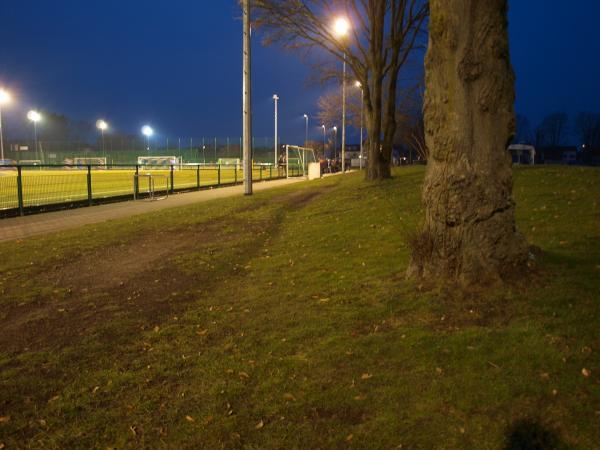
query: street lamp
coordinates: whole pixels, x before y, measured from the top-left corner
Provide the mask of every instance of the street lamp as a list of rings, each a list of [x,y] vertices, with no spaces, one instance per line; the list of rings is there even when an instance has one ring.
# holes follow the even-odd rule
[[[345,134],[346,128],[345,124],[346,114],[346,53],[344,50],[343,59],[342,93],[342,173],[345,173]],[[348,20],[344,18],[338,18],[334,24],[334,33],[338,38],[342,38],[346,36],[350,29],[350,24]]]
[[[35,110],[30,110],[27,114],[27,118],[33,123],[34,127],[34,140],[36,159],[38,159],[38,150],[37,129],[37,124],[41,119],[42,118],[40,113]]]
[[[105,150],[104,132],[108,127],[108,125],[104,120],[100,119],[96,121],[96,127],[101,131],[102,143],[102,149],[103,157],[106,157]]]
[[[307,148],[308,136],[308,128],[309,116],[306,114],[304,114],[305,124],[305,138],[304,147]]]
[[[337,159],[337,126],[334,126],[333,129],[335,138],[334,139],[334,159]]]
[[[361,170],[363,167],[363,121],[364,99],[364,93],[362,85],[360,81],[356,81],[355,86],[360,89],[361,93],[361,100],[360,123],[360,160],[359,162]]]
[[[326,125],[324,124],[322,125],[323,135],[323,157],[326,158]]]
[[[149,125],[144,125],[141,130],[142,134],[146,136],[147,144],[147,149],[149,155],[150,149],[149,140],[152,135],[153,135],[154,131]]]
[[[278,163],[278,104],[279,98],[277,94],[274,94],[272,98],[273,98],[274,102],[274,166],[277,167]]]
[[[6,104],[10,102],[11,98],[9,93],[3,89],[0,89],[0,161],[4,160],[3,134],[2,123],[2,105]]]

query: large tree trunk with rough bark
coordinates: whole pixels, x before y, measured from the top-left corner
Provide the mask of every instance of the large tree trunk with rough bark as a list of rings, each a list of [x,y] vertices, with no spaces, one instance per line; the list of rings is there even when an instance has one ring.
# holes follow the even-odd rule
[[[413,255],[408,275],[434,280],[438,279],[456,281],[462,284],[473,284],[500,279],[526,263],[528,252],[527,243],[515,228],[515,204],[512,198],[512,173],[510,156],[506,149],[515,127],[514,104],[514,76],[510,62],[508,39],[507,0],[430,0],[430,39],[426,62],[426,95],[424,108],[427,144],[431,152],[423,192],[426,219],[424,229],[413,241]]]

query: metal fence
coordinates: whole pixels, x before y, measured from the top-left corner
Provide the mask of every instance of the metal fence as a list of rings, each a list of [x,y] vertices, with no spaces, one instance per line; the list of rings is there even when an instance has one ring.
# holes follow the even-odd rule
[[[197,190],[237,184],[243,182],[243,173],[241,164],[208,164],[181,164],[150,168],[142,165],[109,164],[105,165],[69,165],[65,164],[45,165],[25,165],[17,164],[0,166],[0,216],[4,217],[71,207],[86,206],[107,202],[143,198],[148,192],[149,178],[138,176],[142,174],[160,175],[155,178],[155,188],[157,192],[173,193],[179,191]],[[255,164],[253,168],[253,180],[260,181],[272,180],[288,176],[285,167],[271,164]],[[289,176],[301,176],[303,170],[299,167],[289,167]]]
[[[186,138],[153,138],[149,141],[138,138],[107,136],[103,139],[93,143],[73,140],[68,141],[26,140],[5,141],[5,159],[16,164],[27,161],[37,161],[41,164],[67,164],[75,158],[106,158],[106,162],[110,164],[137,164],[139,156],[175,156],[185,163],[217,163],[219,159],[228,158],[243,158],[241,137],[232,137],[218,138],[214,137]],[[274,149],[273,138],[253,137],[252,153],[254,162],[267,163],[274,162]],[[279,149],[278,153],[282,155],[283,150]]]

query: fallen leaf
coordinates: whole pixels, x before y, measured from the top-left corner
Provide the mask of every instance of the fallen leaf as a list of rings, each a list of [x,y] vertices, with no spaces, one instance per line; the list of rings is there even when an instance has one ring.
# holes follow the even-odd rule
[[[185,418],[188,422],[195,422],[195,419],[192,417],[188,415],[186,415]]]
[[[0,423],[6,423],[10,421],[10,416],[0,416]]]
[[[368,373],[363,373],[361,377],[362,380],[367,380],[371,378],[372,378],[373,375]]]
[[[352,441],[353,437],[354,437],[353,434],[349,434],[346,438],[346,440],[345,438],[346,442],[348,442]]]
[[[284,393],[283,396],[284,399],[290,401],[295,401],[296,399],[293,394],[289,393]]]
[[[361,401],[366,399],[367,398],[366,395],[362,394],[360,394],[356,396],[355,395],[354,400]]]
[[[436,369],[436,373],[440,374],[440,376],[443,372],[443,369],[438,367]]]
[[[255,429],[260,429],[264,427],[264,423],[262,419],[260,422],[256,424]]]
[[[160,329],[159,326],[155,326],[154,328],[154,332],[159,332]]]
[[[250,378],[249,374],[248,374],[245,372],[239,372],[239,374],[237,374],[241,377],[239,378],[243,378],[247,379]]]
[[[130,426],[129,428],[133,435],[136,436],[137,434],[136,430],[134,426]]]
[[[591,375],[591,371],[586,368],[583,368],[581,372],[583,376],[587,378],[588,377]]]
[[[94,394],[99,390],[99,386],[95,386],[92,391],[93,395]]]
[[[200,336],[203,336],[207,334],[208,333],[208,329],[202,329],[204,330],[200,330],[196,331],[196,334]]]

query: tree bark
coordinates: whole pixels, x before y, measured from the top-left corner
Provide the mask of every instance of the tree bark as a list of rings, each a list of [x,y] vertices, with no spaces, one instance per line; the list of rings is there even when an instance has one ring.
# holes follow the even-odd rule
[[[499,280],[526,263],[528,254],[526,240],[515,230],[515,204],[512,198],[512,172],[510,156],[506,148],[515,131],[514,98],[514,74],[511,68],[508,41],[507,0],[431,0],[429,49],[426,58],[426,95],[424,109],[427,144],[431,152],[423,191],[423,199],[426,213],[424,231],[413,239],[413,253],[408,275],[427,279],[456,281],[462,284],[476,284],[490,280]]]

